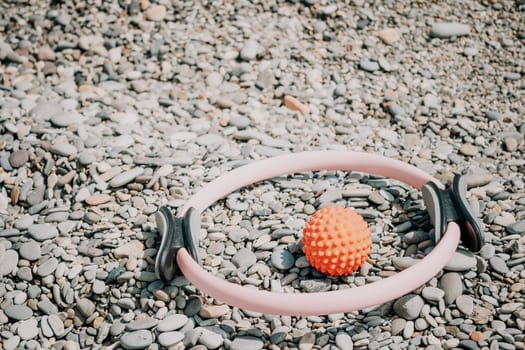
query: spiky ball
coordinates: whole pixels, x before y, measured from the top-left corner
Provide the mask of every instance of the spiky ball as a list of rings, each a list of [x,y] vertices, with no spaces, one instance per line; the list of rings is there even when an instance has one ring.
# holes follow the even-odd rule
[[[328,207],[318,210],[307,222],[303,231],[303,250],[309,263],[320,272],[333,276],[338,276],[347,275],[357,270],[367,259],[371,249],[371,243],[370,232],[367,222],[356,212],[351,209],[337,206],[335,207]]]

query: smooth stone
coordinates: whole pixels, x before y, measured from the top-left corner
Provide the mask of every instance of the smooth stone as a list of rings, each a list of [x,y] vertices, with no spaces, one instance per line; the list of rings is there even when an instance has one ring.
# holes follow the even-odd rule
[[[54,238],[58,235],[58,231],[56,227],[52,225],[48,224],[33,224],[28,228],[28,232],[30,236],[34,239],[38,241],[43,241]]]
[[[489,259],[489,263],[492,268],[497,272],[503,275],[505,275],[510,271],[504,260],[497,256],[494,256]]]
[[[37,320],[33,318],[30,318],[20,323],[17,328],[17,334],[20,338],[22,340],[28,340],[36,337],[38,334],[39,329]]]
[[[77,154],[77,148],[73,145],[66,143],[57,143],[59,144],[55,144],[50,148],[50,152],[57,155],[61,156],[66,157],[72,156]]]
[[[82,117],[79,113],[75,112],[59,112],[61,113],[54,114],[50,119],[51,123],[56,127],[67,127],[73,124],[77,124],[81,123],[83,118]]]
[[[479,51],[478,50],[477,48],[469,47],[468,47],[464,49],[463,54],[468,57],[472,57],[477,55]]]
[[[287,249],[279,248],[275,250],[274,251],[271,256],[271,262],[274,267],[280,270],[287,270],[294,266],[295,262],[295,259],[293,255]]]
[[[375,61],[373,61],[368,58],[362,58],[359,63],[359,67],[363,70],[369,72],[374,72],[379,70],[380,68],[379,63]]]
[[[394,312],[398,315],[406,320],[412,320],[416,319],[419,315],[423,307],[424,303],[423,299],[418,295],[413,294],[409,294],[400,298],[394,303],[393,308]]]
[[[227,314],[231,311],[229,306],[225,304],[221,305],[212,305],[206,304],[201,307],[199,314],[202,318],[218,318],[223,316]]]
[[[26,164],[29,160],[29,152],[26,150],[20,150],[18,151],[14,151],[9,157],[9,161],[10,165],[14,168],[19,168]]]
[[[174,314],[166,316],[163,320],[161,320],[158,325],[156,329],[160,332],[167,332],[176,330],[181,328],[187,323],[188,319],[187,315],[181,314]]]
[[[18,267],[19,257],[16,251],[11,249],[7,250],[2,254],[2,250],[0,247],[0,255],[3,255],[3,257],[0,261],[0,278],[7,275],[12,274],[16,274]],[[6,249],[3,246],[1,247]]]
[[[437,23],[433,24],[430,31],[430,36],[438,38],[447,38],[461,36],[469,34],[471,29],[469,25],[459,23],[449,22],[443,22],[441,23]]]
[[[58,259],[57,259],[53,257],[49,259],[48,259],[37,268],[37,275],[44,277],[49,275],[53,273],[56,269],[59,263]]]
[[[240,52],[240,58],[245,61],[250,61],[256,58],[259,52],[260,48],[259,44],[255,41],[251,40],[248,40],[243,46]]]
[[[476,267],[476,260],[473,254],[469,251],[462,249],[458,249],[454,254],[452,258],[445,266],[445,270],[459,272],[470,270]]]
[[[24,215],[16,220],[13,225],[14,227],[15,228],[19,230],[25,230],[29,228],[34,222],[34,220],[32,216],[28,215]]]
[[[485,113],[485,117],[489,120],[494,121],[498,121],[502,119],[502,117],[500,113],[496,111],[486,111]]]
[[[520,220],[505,227],[506,231],[510,234],[517,234],[524,235],[525,233],[525,220]]]
[[[335,338],[335,343],[339,349],[344,350],[353,350],[354,344],[349,334],[345,332],[338,332]]]
[[[154,318],[149,317],[147,318],[135,320],[129,323],[126,327],[127,330],[133,331],[145,329],[149,329],[154,327],[158,324],[158,320]]]
[[[140,349],[144,349],[153,343],[153,336],[151,332],[147,330],[139,330],[131,332],[124,333],[120,339],[120,344],[124,349],[133,350]]]
[[[241,248],[243,249],[238,250],[236,254],[232,257],[231,261],[239,268],[244,268],[249,267],[256,263],[257,259],[256,255],[255,254],[252,250],[245,248]]]
[[[440,288],[446,293],[444,297],[446,304],[450,304],[454,302],[458,296],[462,295],[463,291],[463,285],[461,277],[458,273],[453,272],[449,272],[444,274],[440,279],[439,284]]]
[[[6,306],[3,310],[5,314],[5,315],[14,320],[20,321],[30,319],[33,313],[33,312],[29,307],[24,304],[20,304],[22,305],[12,305]]]
[[[144,169],[142,168],[134,168],[120,174],[116,176],[111,180],[110,185],[112,187],[120,187],[125,185],[131,182],[136,178],[144,173]]]
[[[262,349],[264,344],[263,341],[257,338],[250,336],[237,336],[232,342],[230,346],[230,350],[258,350]]]
[[[198,342],[205,346],[206,346],[207,349],[217,349],[223,344],[224,340],[222,336],[221,335],[211,331],[204,329],[204,330],[199,338]]]
[[[474,304],[473,299],[471,296],[467,295],[461,295],[456,298],[455,302],[458,309],[464,314],[468,316],[471,315],[474,309]]]
[[[151,6],[147,9],[145,14],[146,18],[150,21],[162,21],[165,17],[167,13],[167,10],[165,6],[161,5],[155,5]]]
[[[168,347],[177,343],[183,340],[184,336],[183,332],[172,331],[170,332],[166,332],[159,334],[157,340],[161,346]]]
[[[81,298],[83,299],[78,300],[76,307],[80,314],[86,318],[92,315],[95,311],[96,307],[94,303],[90,300],[86,298]]]
[[[314,333],[310,332],[302,336],[299,342],[299,350],[311,350],[315,344],[316,340],[316,336]]]
[[[401,318],[397,318],[393,320],[391,324],[391,334],[394,336],[401,334],[405,328],[407,323],[405,319]]]
[[[20,342],[20,337],[17,335],[15,335],[10,338],[3,341],[3,345],[5,350],[13,350],[17,349]]]
[[[422,291],[422,295],[424,299],[429,301],[436,302],[440,301],[444,296],[445,292],[442,290],[438,288],[434,287],[425,287]]]
[[[53,314],[49,316],[47,321],[53,332],[55,336],[61,336],[64,332],[64,324],[60,318],[57,314]]]

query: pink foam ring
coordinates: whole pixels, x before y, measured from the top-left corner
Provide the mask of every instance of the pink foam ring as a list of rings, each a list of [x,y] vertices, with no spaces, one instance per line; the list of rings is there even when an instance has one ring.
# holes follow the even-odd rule
[[[419,287],[440,272],[453,255],[459,243],[461,231],[456,223],[449,223],[443,237],[432,251],[418,263],[388,278],[359,287],[319,293],[281,293],[265,291],[228,282],[205,271],[191,256],[186,249],[180,249],[177,255],[177,263],[184,276],[197,288],[216,299],[236,307],[268,314],[289,315],[322,315],[355,311],[377,305],[400,297]],[[396,179],[418,189],[431,180],[441,188],[445,188],[439,181],[420,169],[403,162],[378,155],[349,151],[316,151],[290,154],[254,162],[231,171],[210,182],[189,200],[178,216],[183,216],[188,208],[193,207],[201,212],[215,202],[233,191],[256,182],[286,174],[323,170],[341,170],[362,172]]]

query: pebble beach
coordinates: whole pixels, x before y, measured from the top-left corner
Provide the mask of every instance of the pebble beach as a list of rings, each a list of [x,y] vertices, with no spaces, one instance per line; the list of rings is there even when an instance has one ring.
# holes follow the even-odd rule
[[[525,2],[521,0],[409,1],[252,0],[186,1],[173,0],[65,1],[0,0],[0,349],[48,349],[291,350],[414,349],[525,350]],[[477,254],[461,246],[439,274],[406,296],[356,312],[298,317],[264,314],[227,305],[203,293],[181,275],[166,283],[155,275],[155,259],[161,242],[154,215],[163,204],[177,213],[199,189],[222,174],[255,161],[285,154],[312,150],[360,151],[406,161],[446,183],[456,174],[468,175],[468,201],[485,231],[485,243]],[[308,293],[355,288],[393,275],[417,263],[434,248],[433,228],[420,191],[398,181],[359,172],[323,171],[284,175],[245,187],[220,200],[202,213],[198,247],[202,266],[210,273],[242,286],[283,293]],[[353,274],[330,278],[311,267],[302,250],[301,236],[306,221],[319,209],[336,205],[354,209],[368,222],[372,243],[369,259]]]

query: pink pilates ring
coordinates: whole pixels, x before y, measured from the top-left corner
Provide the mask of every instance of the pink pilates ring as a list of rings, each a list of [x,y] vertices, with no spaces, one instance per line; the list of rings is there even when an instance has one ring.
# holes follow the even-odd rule
[[[443,186],[439,181],[423,171],[406,163],[378,155],[348,151],[317,151],[291,154],[254,162],[231,171],[207,184],[188,201],[176,218],[167,207],[162,207],[157,214],[157,223],[162,239],[156,262],[156,273],[162,279],[168,281],[174,278],[178,268],[189,281],[203,292],[225,303],[245,309],[269,314],[290,315],[322,315],[354,311],[381,304],[399,297],[417,288],[439,273],[452,257],[461,239],[463,244],[473,251],[478,251],[483,243],[482,231],[467,204],[465,178],[457,175],[450,187]],[[313,293],[282,293],[265,291],[228,282],[205,271],[198,263],[197,242],[194,234],[200,225],[200,214],[213,203],[239,188],[267,179],[291,173],[306,172],[320,170],[334,170],[357,171],[396,179],[422,191],[424,200],[435,228],[436,247],[418,263],[388,278],[359,287],[333,291]]]

